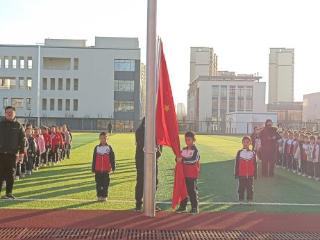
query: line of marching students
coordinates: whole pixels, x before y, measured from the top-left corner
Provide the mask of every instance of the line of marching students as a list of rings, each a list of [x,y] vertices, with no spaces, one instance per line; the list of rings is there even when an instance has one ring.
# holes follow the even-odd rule
[[[24,157],[17,162],[16,172],[15,179],[18,180],[26,176],[27,175],[31,175],[33,171],[37,171],[39,168],[57,164],[66,158],[69,159],[71,150],[72,139],[72,135],[70,131],[66,125],[60,126],[54,126],[50,127],[42,126],[41,128],[37,127],[33,127],[31,124],[27,124],[24,126],[25,130],[25,140]]]

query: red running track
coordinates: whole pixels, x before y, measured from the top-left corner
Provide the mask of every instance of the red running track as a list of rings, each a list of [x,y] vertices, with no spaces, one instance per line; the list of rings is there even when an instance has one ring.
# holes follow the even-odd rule
[[[134,229],[175,230],[236,230],[266,232],[320,232],[320,214],[293,214],[271,213],[243,212],[228,212],[202,213],[198,215],[181,214],[177,214],[169,212],[159,212],[155,218],[146,217],[141,213],[129,211],[69,210],[26,210],[0,209],[0,227],[7,227],[54,228],[107,228]]]

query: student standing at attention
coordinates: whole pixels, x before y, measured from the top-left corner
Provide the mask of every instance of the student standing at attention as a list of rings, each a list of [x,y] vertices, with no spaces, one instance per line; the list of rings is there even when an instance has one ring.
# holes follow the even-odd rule
[[[95,177],[97,196],[97,201],[106,201],[108,197],[108,190],[110,182],[110,177],[109,175],[111,171],[114,172],[115,170],[115,155],[111,146],[107,143],[108,137],[105,132],[101,132],[99,136],[100,144],[95,147],[94,150],[92,164],[92,172],[95,173]]]
[[[257,166],[255,152],[251,150],[250,149],[249,147],[251,143],[251,139],[248,137],[243,137],[242,142],[243,147],[242,149],[238,151],[236,158],[235,167],[235,178],[238,179],[239,183],[238,187],[239,201],[241,203],[243,202],[245,197],[245,192],[247,199],[248,203],[252,203],[253,199],[253,195],[254,181],[257,177]]]

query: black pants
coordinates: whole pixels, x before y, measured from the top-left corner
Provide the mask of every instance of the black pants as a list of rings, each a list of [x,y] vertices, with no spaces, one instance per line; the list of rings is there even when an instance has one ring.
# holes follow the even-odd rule
[[[313,162],[309,161],[307,161],[307,175],[311,177],[314,177],[314,166]]]
[[[16,165],[16,156],[13,154],[6,154],[0,153],[0,193],[2,189],[3,181],[6,181],[6,194],[12,194],[14,182],[14,178]]]
[[[314,163],[315,173],[315,177],[318,178],[320,177],[320,162],[316,162]]]
[[[28,171],[32,171],[34,166],[35,159],[36,158],[32,156],[28,156],[27,159],[26,166],[26,170]]]
[[[247,199],[247,201],[252,201],[253,199],[253,186],[254,178],[252,177],[239,177],[238,191],[239,197],[239,201],[243,201],[246,193]]]
[[[303,160],[301,160],[301,173],[303,174],[307,174],[307,161]]]
[[[198,192],[197,183],[197,179],[189,178],[185,178],[185,181],[188,194],[188,198],[184,199],[180,204],[181,209],[182,208],[186,208],[188,201],[189,200],[190,200],[192,208],[198,208]]]
[[[293,168],[293,157],[291,156],[287,156],[287,168],[290,170],[294,169]]]
[[[95,175],[96,187],[97,197],[104,197],[104,198],[108,197],[108,190],[110,182],[110,178],[109,173],[105,172],[96,172]]]
[[[71,149],[71,145],[69,144],[65,144],[65,154],[68,160],[70,157]]]
[[[136,174],[137,172],[136,181],[135,193],[136,207],[140,209],[143,203],[144,181],[144,164],[143,157],[141,161],[141,159],[136,159]],[[156,161],[156,189],[158,186],[158,161]]]

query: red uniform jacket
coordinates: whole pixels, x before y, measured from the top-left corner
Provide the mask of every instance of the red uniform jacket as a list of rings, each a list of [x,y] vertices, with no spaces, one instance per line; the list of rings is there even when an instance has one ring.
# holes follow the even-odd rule
[[[191,150],[186,147],[181,151],[181,155],[183,159],[183,168],[184,174],[186,178],[191,178],[195,179],[199,177],[200,169],[200,156],[196,146],[192,146]]]
[[[238,177],[257,177],[257,166],[255,152],[248,149],[241,149],[243,150],[239,150],[236,157],[235,170],[235,176]]]
[[[115,156],[111,146],[109,145],[103,145],[99,144],[101,145],[96,146],[94,150],[93,156],[92,167],[92,172],[106,172],[115,171]]]
[[[45,142],[46,149],[48,149],[52,147],[52,141],[51,137],[49,133],[45,133],[47,134],[43,134],[43,135]]]

